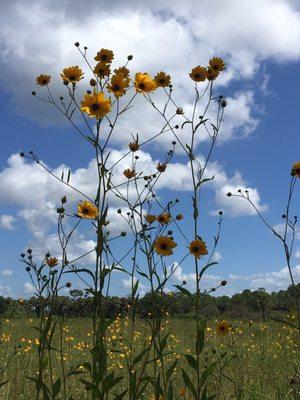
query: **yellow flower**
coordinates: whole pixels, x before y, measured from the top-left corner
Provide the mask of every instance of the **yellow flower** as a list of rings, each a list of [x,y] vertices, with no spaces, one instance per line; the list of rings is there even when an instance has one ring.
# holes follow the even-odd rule
[[[43,74],[39,75],[36,79],[36,83],[41,86],[45,86],[48,85],[51,79],[51,76]]]
[[[114,55],[113,51],[107,49],[103,49],[103,47],[97,54],[94,58],[95,61],[98,61],[106,63],[111,63],[114,57]]]
[[[171,216],[167,213],[163,213],[161,214],[157,217],[157,221],[161,224],[164,225],[169,223],[171,219]]]
[[[151,214],[149,214],[145,216],[146,221],[150,224],[154,222],[156,220],[156,216]]]
[[[223,320],[224,321],[219,321],[216,326],[216,331],[218,335],[223,335],[223,336],[227,334],[228,333],[230,329],[230,325],[227,321]]]
[[[108,91],[113,93],[114,94],[116,98],[118,98],[122,96],[126,93],[126,88],[129,86],[130,80],[129,78],[125,78],[124,74],[120,72],[113,76],[112,76],[110,85],[107,85],[107,87]]]
[[[53,257],[48,257],[50,258],[46,258],[46,262],[49,267],[53,267],[57,265],[58,265],[58,261],[57,258]]]
[[[157,167],[156,167],[159,172],[164,172],[166,170],[167,166],[167,164],[165,163],[158,163]]]
[[[139,145],[137,141],[136,141],[129,143],[129,149],[133,152],[138,151],[139,149]]]
[[[84,201],[78,205],[78,209],[77,213],[81,218],[90,219],[95,219],[98,215],[99,214],[98,209],[95,205],[88,201]]]
[[[164,72],[160,71],[162,72],[157,73],[157,74],[154,78],[155,81],[158,87],[165,87],[171,84],[171,79],[170,75],[168,75]]]
[[[110,66],[104,62],[100,62],[98,63],[97,63],[94,69],[94,74],[101,78],[103,78],[105,76],[109,76],[110,72]]]
[[[192,255],[194,255],[195,258],[199,258],[203,255],[209,254],[208,253],[205,242],[201,240],[197,239],[193,241],[192,241],[189,246],[189,250]]]
[[[173,240],[171,237],[165,236],[160,236],[155,240],[154,245],[155,250],[158,255],[167,256],[172,255],[173,253],[172,249],[176,247],[177,245]]]
[[[119,69],[114,69],[114,72],[115,74],[122,73],[126,79],[129,75],[129,69],[124,66],[122,67],[117,68]]]
[[[300,161],[295,163],[294,163],[292,168],[292,172],[291,172],[294,177],[296,175],[299,179],[300,177]]]
[[[93,117],[97,119],[104,117],[110,110],[111,104],[111,100],[105,97],[104,93],[102,92],[97,93],[97,92],[92,93],[94,94],[86,94],[84,95],[84,99],[81,103],[81,110],[84,112],[88,113],[90,117]]]
[[[219,74],[219,71],[215,70],[210,67],[208,68],[207,69],[207,78],[210,82],[211,81],[217,78]]]
[[[206,68],[200,66],[196,66],[198,67],[193,68],[190,74],[189,75],[193,81],[198,82],[205,81],[205,80],[207,77],[207,72]]]
[[[71,67],[67,67],[63,69],[63,73],[61,74],[61,78],[62,78],[64,82],[73,83],[79,82],[82,78],[83,80],[83,71],[77,66],[73,66]]]
[[[225,68],[225,63],[222,58],[217,57],[213,57],[213,58],[209,60],[209,67],[211,68],[215,71],[219,72],[224,70]]]
[[[135,81],[134,84],[137,92],[150,92],[154,91],[157,87],[157,85],[156,83],[149,74],[145,73],[136,73],[135,77]]]
[[[133,168],[132,170],[128,168],[129,169],[124,170],[123,173],[125,177],[129,179],[133,178],[136,174],[135,170]]]

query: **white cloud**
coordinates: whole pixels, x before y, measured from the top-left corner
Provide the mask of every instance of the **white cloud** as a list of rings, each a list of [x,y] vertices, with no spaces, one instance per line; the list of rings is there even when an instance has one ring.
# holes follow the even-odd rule
[[[11,277],[13,275],[13,271],[10,269],[5,269],[1,271],[2,276],[5,277]]]
[[[188,74],[191,67],[200,64],[205,64],[211,56],[220,54],[226,59],[228,66],[218,84],[224,86],[237,79],[252,79],[263,61],[270,59],[276,62],[299,60],[300,16],[295,4],[287,1],[255,0],[250,3],[246,0],[238,2],[230,0],[221,4],[216,0],[206,0],[201,2],[201,8],[198,13],[194,1],[189,0],[182,4],[178,1],[133,2],[129,3],[104,1],[100,4],[95,0],[90,5],[91,14],[79,1],[73,2],[66,1],[53,8],[50,2],[33,1],[25,5],[21,0],[2,5],[2,12],[0,18],[0,36],[2,45],[0,49],[2,86],[11,93],[11,103],[20,105],[17,109],[41,122],[49,123],[54,120],[55,110],[42,103],[37,103],[29,94],[34,86],[34,78],[38,73],[49,72],[52,76],[55,89],[61,95],[64,91],[63,85],[58,90],[59,74],[65,65],[80,64],[81,60],[73,44],[77,40],[87,46],[92,57],[100,47],[114,48],[116,53],[116,65],[122,65],[128,53],[134,54],[132,69],[136,71],[149,71],[154,74],[158,68],[167,70],[173,77],[178,103],[184,106],[189,100],[185,93],[191,93],[191,84]],[[226,112],[224,140],[239,136],[246,136],[255,129],[258,122],[251,114],[254,101],[252,91],[240,91],[230,99]],[[140,112],[139,103],[123,126],[123,135],[116,135],[122,141],[129,133],[128,128],[134,132],[147,133],[151,127],[154,132],[156,124],[153,112]],[[101,42],[90,38],[101,38]],[[101,11],[101,18],[97,17]]]
[[[15,219],[15,217],[11,215],[4,214],[0,216],[0,228],[8,230],[13,230],[15,229],[13,223],[14,225]]]
[[[25,282],[23,286],[24,293],[28,295],[32,295],[34,293],[35,289],[32,283],[30,282]]]
[[[0,296],[4,296],[5,297],[10,296],[12,292],[12,288],[8,286],[4,286],[0,284]]]

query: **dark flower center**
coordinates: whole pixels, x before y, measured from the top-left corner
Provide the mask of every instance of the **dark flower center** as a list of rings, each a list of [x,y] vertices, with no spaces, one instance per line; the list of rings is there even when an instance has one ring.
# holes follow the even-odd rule
[[[166,250],[168,247],[166,243],[162,243],[160,246],[160,247],[162,250]]]
[[[69,78],[71,81],[76,80],[76,76],[75,75],[71,75]]]
[[[160,84],[164,84],[165,83],[165,79],[164,78],[160,78],[159,81]]]
[[[106,61],[108,57],[106,56],[108,55],[104,54],[101,56],[101,60],[104,61]]]
[[[119,91],[121,89],[119,85],[118,86],[117,84],[113,86],[113,90],[115,91]]]
[[[44,84],[48,83],[47,82],[47,79],[43,79],[42,82]]]
[[[218,70],[219,69],[217,64],[215,64],[215,66],[214,64],[212,68],[215,70]]]
[[[83,211],[84,214],[89,214],[89,209],[88,208],[84,208]]]
[[[145,84],[144,83],[140,83],[139,86],[139,87],[141,90],[145,89]]]
[[[198,79],[202,76],[198,73],[194,73],[196,74],[194,75],[195,79]]]
[[[196,247],[193,247],[193,252],[198,253],[199,251],[200,250],[198,246],[194,246]]]
[[[91,105],[90,108],[94,111],[98,111],[100,107],[99,104],[95,103]]]

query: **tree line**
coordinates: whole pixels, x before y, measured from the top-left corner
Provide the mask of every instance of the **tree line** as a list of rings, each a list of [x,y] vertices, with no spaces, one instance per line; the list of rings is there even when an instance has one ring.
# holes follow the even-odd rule
[[[219,296],[214,296],[207,294],[202,295],[200,308],[202,316],[206,318],[223,318],[255,320],[260,320],[264,322],[274,315],[293,313],[296,302],[300,300],[300,283],[294,287],[290,286],[287,290],[282,290],[275,292],[268,293],[264,288],[252,291],[247,289],[230,297],[225,295]],[[80,290],[74,289],[69,291],[69,296],[59,296],[55,299],[54,312],[55,315],[68,317],[88,317],[92,315],[93,309],[93,299]],[[28,299],[20,300],[0,296],[0,316],[39,316],[43,308],[47,308],[43,298],[32,297]],[[162,293],[158,294],[164,298],[162,311],[173,317],[188,318],[193,318],[195,313],[194,308],[193,295],[188,296],[181,292]],[[104,298],[105,312],[107,318],[112,318],[118,315],[123,316],[127,315],[132,305],[130,297],[109,296]],[[151,293],[147,293],[146,295],[137,299],[136,310],[138,317],[143,318],[151,317],[151,310],[153,310],[153,298]]]

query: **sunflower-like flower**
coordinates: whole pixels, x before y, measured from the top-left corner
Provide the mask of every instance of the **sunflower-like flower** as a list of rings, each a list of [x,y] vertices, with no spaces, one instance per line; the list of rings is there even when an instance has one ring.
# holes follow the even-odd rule
[[[229,332],[230,328],[230,324],[225,320],[217,322],[216,329],[217,336],[218,335],[224,336]]]
[[[94,69],[94,74],[101,78],[106,77],[104,76],[109,76],[110,72],[110,65],[105,63],[106,62],[101,62],[97,63]]]
[[[114,57],[114,54],[112,50],[104,49],[102,48],[97,54],[94,58],[95,61],[98,61],[106,63],[111,63]]]
[[[44,86],[48,85],[51,79],[51,76],[44,74],[39,75],[36,79],[36,83],[40,86]]]
[[[83,79],[83,74],[84,76],[82,69],[77,66],[70,66],[72,67],[68,67],[64,68],[62,74],[60,74],[60,75],[64,82],[69,83],[74,83],[74,84],[78,82],[82,79]]]
[[[154,91],[157,87],[156,81],[147,73],[136,73],[135,77],[135,81],[134,84],[137,92],[144,93],[142,92],[146,93]]]
[[[155,222],[156,218],[156,215],[149,214],[145,216],[146,221],[150,224],[153,224],[151,223]]]
[[[190,74],[189,75],[192,80],[196,82],[200,82],[205,81],[205,80],[207,77],[207,71],[205,67],[198,66],[194,68],[193,68]]]
[[[208,69],[207,67],[207,79],[210,81],[214,80],[218,77],[219,73],[219,71],[212,69],[214,68],[209,67]]]
[[[130,150],[133,152],[134,152],[138,151],[140,147],[138,142],[136,141],[129,143],[129,145],[128,145]]]
[[[126,93],[126,88],[128,88],[130,81],[130,79],[125,77],[123,73],[120,72],[115,75],[112,76],[110,84],[108,85],[107,86],[108,91],[114,94],[116,98],[118,98],[122,96]]]
[[[166,74],[166,73],[162,71],[158,73],[157,74],[154,78],[154,79],[156,83],[157,87],[165,87],[170,85],[171,83],[171,79],[170,75]]]
[[[160,214],[157,218],[157,220],[160,224],[165,225],[169,223],[171,219],[171,216],[167,213],[164,213]]]
[[[83,201],[85,202],[81,202],[78,206],[77,214],[82,218],[89,219],[95,219],[99,214],[99,212],[97,206],[88,201]]]
[[[156,167],[159,172],[165,172],[166,168],[167,168],[167,164],[165,163],[158,163],[157,167]]]
[[[154,244],[154,248],[157,254],[163,256],[168,256],[173,254],[173,253],[172,249],[176,247],[177,245],[170,236],[160,236],[155,240]]]
[[[300,177],[300,161],[295,163],[294,162],[291,173],[294,177],[296,175],[299,179]]]
[[[199,239],[196,239],[190,243],[189,248],[190,253],[196,258],[199,258],[204,255],[208,254],[208,253],[205,242]]]
[[[124,176],[129,179],[130,179],[136,176],[136,173],[134,169],[128,169],[130,168],[126,169],[123,172]]]
[[[120,67],[116,69],[114,69],[114,73],[116,74],[121,73],[123,74],[125,78],[129,76],[129,69],[124,66],[122,67]]]
[[[219,72],[224,70],[226,66],[225,67],[225,63],[222,58],[216,57],[214,57],[209,60],[209,67],[213,69],[214,70]]]
[[[81,103],[81,110],[84,112],[88,113],[90,117],[98,119],[104,117],[110,110],[111,104],[111,100],[105,97],[105,94],[102,92],[97,93],[96,90],[94,93],[90,94],[86,94],[84,95],[84,99]]]
[[[46,260],[46,262],[49,267],[53,267],[57,265],[58,265],[58,259],[54,257],[47,257]]]

